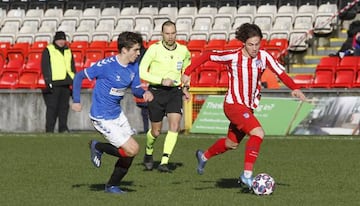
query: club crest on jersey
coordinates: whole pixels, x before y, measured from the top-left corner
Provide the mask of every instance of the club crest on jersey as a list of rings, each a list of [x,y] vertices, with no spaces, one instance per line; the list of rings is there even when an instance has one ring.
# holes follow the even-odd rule
[[[243,116],[246,120],[247,119],[250,117],[250,114],[248,113],[244,113]]]
[[[131,73],[130,76],[131,82],[135,77],[135,73]]]
[[[116,81],[121,81],[121,78],[118,74],[116,77]]]
[[[263,67],[262,62],[260,59],[257,59],[255,63],[257,68],[262,68]]]

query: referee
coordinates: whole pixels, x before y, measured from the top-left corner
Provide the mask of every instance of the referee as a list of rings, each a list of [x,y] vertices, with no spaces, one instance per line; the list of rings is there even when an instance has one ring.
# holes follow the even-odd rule
[[[163,118],[167,116],[169,129],[166,135],[163,149],[163,153],[160,165],[158,167],[159,172],[170,172],[170,169],[168,165],[169,159],[176,144],[182,115],[183,95],[187,98],[189,98],[188,87],[180,87],[180,80],[183,69],[187,67],[190,63],[190,53],[186,46],[176,43],[176,26],[174,22],[170,21],[165,21],[162,26],[162,40],[150,46],[143,57],[140,64],[140,78],[148,82],[149,84],[149,90],[154,94],[154,100],[148,103],[149,115],[151,123],[151,129],[147,132],[146,149],[144,159],[144,165],[146,170],[152,170],[154,165],[153,160],[153,147],[155,142],[161,131]]]

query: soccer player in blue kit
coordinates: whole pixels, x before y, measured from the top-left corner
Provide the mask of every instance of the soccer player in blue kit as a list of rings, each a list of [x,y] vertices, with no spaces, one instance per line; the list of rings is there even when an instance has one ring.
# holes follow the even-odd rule
[[[99,61],[92,66],[76,73],[73,84],[73,99],[72,110],[79,112],[83,109],[80,100],[81,81],[85,78],[92,80],[96,79],[96,83],[92,95],[92,103],[89,115],[92,123],[96,130],[102,134],[109,143],[104,143],[94,140],[90,141],[91,160],[95,167],[101,167],[101,157],[104,152],[118,158],[111,176],[105,187],[105,192],[120,194],[125,193],[118,186],[123,178],[127,173],[130,167],[134,157],[139,152],[139,145],[132,136],[134,133],[119,103],[123,98],[127,88],[130,88],[134,96],[142,98],[146,101],[152,101],[153,97],[152,93],[141,88],[137,58],[140,54],[140,49],[142,42],[141,35],[133,32],[124,32],[118,35],[118,48],[119,54],[104,59]]]

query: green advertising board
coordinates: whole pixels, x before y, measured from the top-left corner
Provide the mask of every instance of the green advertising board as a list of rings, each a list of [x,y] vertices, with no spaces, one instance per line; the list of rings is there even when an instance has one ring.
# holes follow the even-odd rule
[[[264,129],[266,134],[271,135],[284,135],[288,133],[293,129],[306,117],[313,107],[313,105],[288,98],[262,98],[260,105],[256,108],[255,113],[256,117],[258,118]],[[223,105],[224,97],[220,95],[209,95],[203,105],[197,118],[193,124],[190,132],[195,133],[224,134],[226,134],[229,122],[223,112]]]

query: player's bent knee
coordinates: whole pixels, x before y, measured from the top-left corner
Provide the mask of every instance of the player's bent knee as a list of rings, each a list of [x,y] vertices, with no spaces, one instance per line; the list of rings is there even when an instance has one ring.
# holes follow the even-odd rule
[[[160,130],[152,130],[152,134],[154,138],[155,136],[155,138],[159,136],[160,134]]]
[[[225,142],[227,148],[230,149],[236,149],[237,148],[239,144],[235,142],[234,142],[231,140],[227,138]]]
[[[264,138],[265,134],[264,130],[260,127],[258,127],[254,128],[254,129],[250,131],[250,135],[254,135],[260,137],[260,138]]]
[[[138,154],[139,150],[139,146],[137,142],[136,143],[135,139],[131,138],[122,146],[124,150],[125,151],[127,156],[132,157],[136,156]]]

